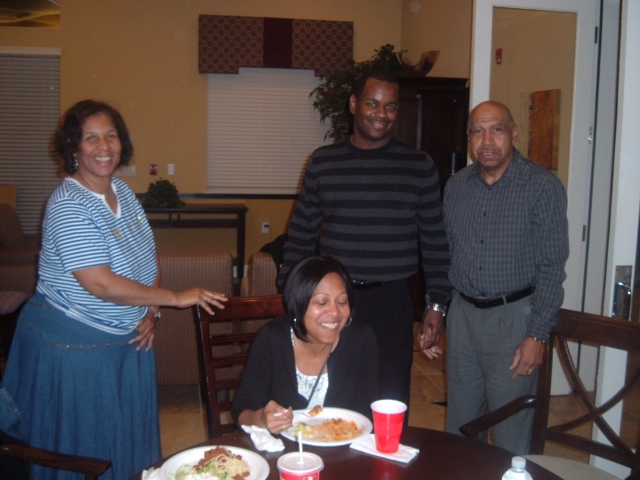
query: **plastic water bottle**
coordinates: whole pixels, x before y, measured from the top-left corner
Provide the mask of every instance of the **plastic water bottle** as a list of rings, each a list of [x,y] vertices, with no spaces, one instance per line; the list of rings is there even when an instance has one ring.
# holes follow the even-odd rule
[[[526,459],[520,456],[516,456],[512,458],[512,465],[510,469],[503,474],[502,480],[532,480],[531,476],[525,469],[526,463]]]

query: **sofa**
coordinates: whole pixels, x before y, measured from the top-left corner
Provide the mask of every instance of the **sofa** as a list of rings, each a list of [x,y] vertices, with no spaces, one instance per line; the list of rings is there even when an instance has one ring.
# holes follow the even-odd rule
[[[6,291],[21,292],[29,297],[35,290],[37,275],[37,266],[39,250],[39,237],[35,235],[25,235],[15,210],[12,205],[5,203],[0,203],[0,291]]]
[[[276,265],[271,254],[263,252],[257,252],[250,256],[247,278],[243,279],[242,292],[242,296],[259,296],[276,294],[278,293],[276,285],[277,270]]]
[[[200,380],[199,373],[194,315],[194,308],[180,309],[162,307],[162,319],[157,323],[155,339],[156,364],[158,385],[178,384],[197,384]],[[160,274],[160,286],[175,291],[182,291],[196,287],[200,287],[226,294],[228,296],[233,295],[233,260],[230,252],[214,251],[188,252],[172,251],[158,251]]]
[[[11,205],[4,203],[0,203],[0,264],[9,263],[37,263],[39,251],[39,235],[25,235],[21,225],[17,214]]]

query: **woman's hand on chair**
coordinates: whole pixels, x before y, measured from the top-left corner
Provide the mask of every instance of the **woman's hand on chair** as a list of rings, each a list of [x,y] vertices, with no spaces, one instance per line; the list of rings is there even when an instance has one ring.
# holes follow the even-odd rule
[[[224,308],[223,302],[227,302],[227,298],[223,293],[213,292],[200,288],[194,288],[186,291],[176,293],[176,298],[177,302],[175,306],[179,308],[186,308],[196,304],[202,307],[209,313],[213,315],[214,313],[209,304],[214,305],[222,309]]]

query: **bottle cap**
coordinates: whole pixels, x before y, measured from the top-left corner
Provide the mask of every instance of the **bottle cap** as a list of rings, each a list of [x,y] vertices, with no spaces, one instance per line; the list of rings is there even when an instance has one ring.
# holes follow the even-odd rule
[[[514,456],[512,459],[512,468],[521,469],[525,470],[526,463],[526,459],[520,456]]]

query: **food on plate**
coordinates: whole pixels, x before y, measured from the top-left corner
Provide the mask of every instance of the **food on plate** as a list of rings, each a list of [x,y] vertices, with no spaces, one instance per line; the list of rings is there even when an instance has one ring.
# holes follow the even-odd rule
[[[215,447],[205,452],[204,458],[199,461],[197,465],[192,465],[186,464],[179,467],[175,474],[175,480],[242,480],[250,475],[250,469],[248,463],[243,459],[241,455],[234,454],[225,447]]]
[[[319,405],[317,405],[310,410],[309,409],[308,416],[310,417],[314,417],[321,413],[323,411],[323,407]]]
[[[304,438],[327,442],[331,442],[347,440],[357,437],[363,433],[365,427],[359,427],[355,421],[342,418],[328,419],[317,425],[312,425],[301,422],[293,426],[294,435],[297,436],[298,432],[301,432]]]

